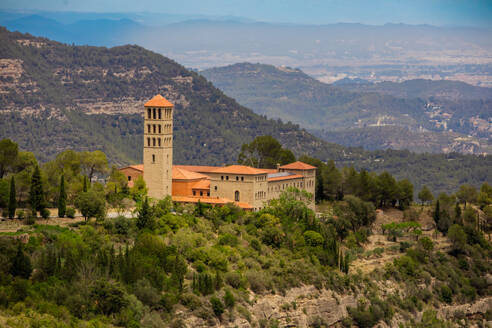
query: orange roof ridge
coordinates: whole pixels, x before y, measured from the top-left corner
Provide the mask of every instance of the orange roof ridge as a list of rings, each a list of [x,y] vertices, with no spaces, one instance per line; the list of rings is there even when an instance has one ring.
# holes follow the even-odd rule
[[[291,175],[286,176],[270,177],[269,176],[268,181],[278,181],[285,180],[296,179],[303,178],[303,176],[298,174],[293,174]]]
[[[173,107],[174,105],[161,95],[159,94],[158,94],[153,97],[153,98],[146,102],[144,106],[147,107]]]
[[[229,166],[217,168],[216,170],[212,171],[212,173],[219,173],[238,174],[253,175],[260,174],[264,174],[268,173],[268,172],[264,170],[242,165],[229,165]]]
[[[205,175],[195,172],[189,171],[185,169],[179,167],[173,166],[172,175],[172,179],[181,180],[193,180],[206,179],[209,178]]]
[[[303,170],[307,170],[316,169],[316,167],[305,163],[300,161],[295,161],[297,162],[290,163],[279,167],[282,169],[286,169]]]

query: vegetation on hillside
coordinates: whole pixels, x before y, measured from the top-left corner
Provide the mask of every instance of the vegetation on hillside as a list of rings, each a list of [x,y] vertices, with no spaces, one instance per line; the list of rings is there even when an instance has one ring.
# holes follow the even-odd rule
[[[148,200],[144,180],[136,180],[134,188],[128,188],[126,178],[116,168],[110,169],[102,153],[81,153],[66,150],[40,168],[32,155],[20,151],[4,166],[5,176],[0,182],[0,201],[9,200],[9,182],[15,177],[16,198],[19,207],[41,211],[47,206],[66,204],[68,212],[76,206],[86,220],[75,220],[67,227],[34,224],[13,232],[0,235],[0,318],[9,326],[28,326],[41,323],[47,326],[68,327],[107,326],[144,327],[182,327],[193,317],[210,326],[242,319],[261,327],[276,327],[279,323],[277,318],[259,319],[250,312],[257,298],[270,294],[282,295],[293,287],[313,285],[319,290],[331,290],[337,295],[353,295],[358,305],[348,308],[348,314],[342,323],[347,326],[371,327],[381,321],[392,322],[397,312],[401,322],[413,326],[428,326],[429,322],[443,323],[433,311],[444,304],[463,304],[492,294],[484,276],[491,270],[492,249],[482,232],[490,230],[492,221],[477,225],[475,206],[480,206],[488,216],[492,201],[492,188],[486,185],[479,191],[465,185],[457,195],[440,194],[435,204],[436,227],[449,237],[452,247],[448,252],[435,249],[433,239],[413,234],[412,240],[402,244],[399,256],[369,276],[352,269],[352,264],[373,232],[377,207],[404,206],[409,220],[413,220],[411,183],[396,180],[389,174],[374,175],[347,169],[341,171],[321,163],[318,181],[330,202],[332,211],[319,217],[305,205],[311,196],[292,187],[259,212],[246,212],[231,204],[213,208],[200,203],[196,206],[173,204],[170,199]],[[392,237],[420,229],[416,222],[384,227]],[[31,211],[16,210],[16,217],[29,225],[37,222]],[[122,213],[134,207],[133,217],[108,218],[106,212],[111,207]],[[339,174],[340,183],[334,196],[329,191],[332,178]],[[401,287],[392,292],[379,288],[388,281]],[[310,326],[317,327],[324,325],[324,318],[310,318]],[[375,184],[381,195],[372,200],[368,191]],[[392,198],[395,189],[406,192],[404,197]],[[463,212],[458,216],[455,203],[462,202]],[[415,322],[417,312],[424,312],[422,322]],[[282,311],[290,311],[296,304],[282,306]],[[445,318],[454,322],[464,317]],[[26,157],[32,160],[26,165]]]
[[[12,33],[2,28],[0,32],[0,59],[22,60],[22,72],[17,82],[14,77],[2,78],[0,101],[0,138],[8,137],[17,142],[22,150],[32,151],[43,164],[65,149],[84,151],[102,150],[107,155],[110,162],[119,165],[142,162],[143,124],[141,115],[125,113],[88,115],[84,111],[88,106],[97,113],[106,101],[111,106],[140,106],[156,93],[161,93],[175,103],[174,130],[174,162],[178,164],[199,164],[218,165],[235,163],[244,143],[252,142],[256,136],[269,135],[277,139],[283,147],[297,156],[308,155],[325,161],[334,160],[338,167],[347,166],[379,172],[386,170],[399,179],[407,178],[418,188],[425,184],[435,192],[454,191],[464,182],[478,187],[485,181],[491,182],[491,157],[479,157],[455,155],[415,155],[406,151],[367,152],[357,148],[347,148],[320,140],[293,124],[267,119],[236,103],[199,75],[162,56],[136,46],[127,46],[111,48],[70,46],[20,33]],[[37,42],[43,46],[27,46],[17,40]],[[121,102],[126,100],[136,101],[130,105]]]

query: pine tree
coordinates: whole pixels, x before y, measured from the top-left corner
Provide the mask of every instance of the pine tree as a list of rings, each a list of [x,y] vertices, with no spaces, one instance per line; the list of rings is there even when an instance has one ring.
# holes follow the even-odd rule
[[[10,219],[14,219],[16,210],[17,206],[16,195],[16,190],[14,176],[11,177],[10,190],[8,208],[8,215]]]
[[[29,197],[31,207],[33,216],[36,216],[37,211],[40,211],[45,208],[44,195],[39,166],[36,166],[31,179],[31,185]]]
[[[64,174],[61,177],[59,194],[58,205],[58,216],[60,217],[64,217],[66,212],[66,200],[67,196],[65,190]]]

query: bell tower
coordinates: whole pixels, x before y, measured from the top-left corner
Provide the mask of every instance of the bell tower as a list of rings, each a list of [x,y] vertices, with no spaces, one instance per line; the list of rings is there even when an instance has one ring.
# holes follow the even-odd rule
[[[172,194],[172,174],[173,152],[173,107],[175,106],[161,95],[156,95],[145,104],[144,123],[144,143],[143,152],[144,172],[143,176],[147,187],[149,197],[156,199],[161,199]]]

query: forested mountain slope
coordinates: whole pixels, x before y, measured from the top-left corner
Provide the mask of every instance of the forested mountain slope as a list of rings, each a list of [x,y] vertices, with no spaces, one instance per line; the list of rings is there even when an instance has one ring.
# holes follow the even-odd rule
[[[458,155],[423,155],[418,157],[411,153],[390,151],[374,153],[325,142],[292,124],[265,118],[240,105],[233,99],[226,96],[200,75],[187,69],[167,58],[136,46],[126,46],[110,48],[66,45],[45,39],[0,29],[0,138],[10,138],[19,143],[21,149],[33,151],[41,161],[46,161],[64,149],[85,150],[103,150],[112,162],[119,165],[141,162],[143,134],[143,103],[159,92],[175,104],[174,146],[174,163],[217,165],[236,162],[242,143],[250,142],[257,135],[272,135],[298,156],[305,154],[327,161],[333,159],[339,165],[352,165],[380,171],[387,169],[399,179],[410,178],[418,190],[425,183],[435,191],[454,191],[460,183],[468,183],[478,186],[485,181],[491,181],[492,158]],[[412,167],[401,170],[410,161],[414,163]],[[448,168],[440,172],[444,162]]]
[[[0,33],[2,74],[0,103],[2,116],[2,137],[9,137],[17,141],[23,149],[33,150],[43,161],[64,148],[98,148],[107,152],[115,163],[126,163],[140,160],[143,125],[141,121],[144,102],[159,92],[175,104],[175,161],[181,163],[197,163],[218,164],[234,162],[242,144],[258,135],[271,134],[296,153],[308,153],[323,158],[335,157],[343,148],[323,142],[293,125],[266,119],[241,106],[225,95],[202,77],[169,59],[137,46],[126,46],[110,48],[67,45],[2,29]]]
[[[460,82],[446,81],[413,80],[400,83],[384,82],[379,84],[347,79],[333,85],[320,82],[297,69],[258,64],[242,63],[233,65],[205,70],[201,73],[227,94],[258,113],[274,118],[279,117],[299,124],[328,141],[339,143],[341,138],[333,132],[343,132],[344,145],[361,146],[367,149],[380,148],[407,149],[417,152],[435,152],[490,153],[490,138],[492,131],[492,89],[477,87]],[[412,138],[395,142],[399,135],[394,133],[396,127],[407,129],[403,134],[413,134]],[[373,127],[389,127],[393,128],[379,128],[375,135]],[[424,148],[420,145],[422,138],[426,140]],[[360,135],[371,136],[360,139]]]

